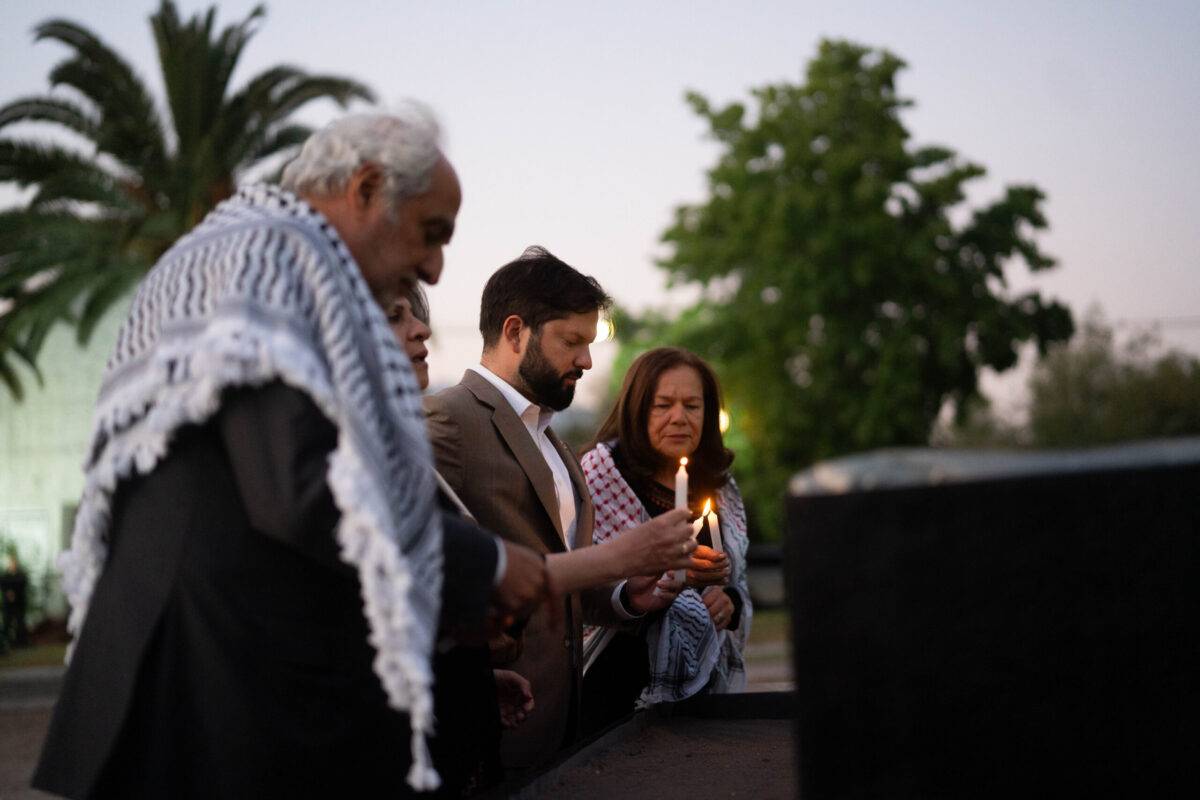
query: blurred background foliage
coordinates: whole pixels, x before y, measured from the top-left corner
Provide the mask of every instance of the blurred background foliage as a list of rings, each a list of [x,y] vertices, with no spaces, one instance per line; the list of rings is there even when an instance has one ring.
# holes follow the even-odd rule
[[[1200,435],[1200,359],[1178,350],[1164,348],[1154,330],[1140,330],[1120,338],[1099,308],[1092,308],[1070,342],[1055,344],[1035,366],[1028,381],[1029,404],[1026,422],[1016,423],[1000,418],[986,402],[974,404],[964,419],[935,433],[935,443],[963,447],[1023,447],[1044,448],[1077,447],[1112,444],[1139,439]]]
[[[49,135],[30,138],[0,137],[0,180],[32,191],[27,204],[0,213],[0,382],[19,399],[24,389],[15,365],[25,363],[39,380],[37,361],[48,332],[60,322],[74,327],[83,345],[107,310],[130,290],[168,247],[235,190],[239,176],[288,154],[308,137],[310,129],[292,122],[296,111],[314,100],[332,99],[343,107],[354,98],[373,100],[371,89],[356,81],[336,76],[309,74],[299,67],[280,65],[263,70],[234,91],[229,82],[244,50],[266,13],[260,5],[239,23],[217,30],[215,6],[184,20],[172,0],[164,0],[149,19],[167,98],[162,107],[128,62],[85,27],[64,19],[50,19],[35,27],[35,39],[58,42],[69,51],[48,75],[52,93],[16,99],[0,108],[0,129],[27,122],[49,125]]]
[[[634,356],[652,346],[673,343],[694,350],[718,368],[732,425],[726,436],[760,541],[778,539],[786,478],[815,461],[875,447],[934,444],[1020,447],[1092,445],[1146,437],[1200,433],[1200,365],[1194,357],[1161,348],[1150,334],[1122,343],[1097,312],[1075,333],[1071,312],[1060,302],[1008,288],[1013,269],[1049,270],[1056,262],[1038,247],[1037,232],[1047,226],[1041,189],[1032,185],[1008,186],[986,205],[967,202],[967,190],[986,170],[941,144],[914,144],[901,118],[914,102],[896,93],[904,62],[888,51],[826,39],[799,80],[753,88],[745,101],[719,105],[693,91],[686,98],[718,146],[703,202],[680,206],[662,238],[667,254],[658,263],[672,285],[699,289],[699,300],[679,313],[613,311],[620,348],[611,376],[613,394]],[[219,30],[214,7],[185,19],[170,0],[149,17],[167,97],[157,100],[125,59],[83,26],[58,18],[41,23],[34,35],[67,48],[49,75],[50,94],[15,99],[0,108],[0,181],[24,187],[28,201],[0,213],[0,382],[19,397],[23,364],[36,374],[42,344],[54,325],[71,325],[81,342],[167,248],[247,176],[268,176],[310,132],[294,121],[295,112],[314,100],[374,99],[370,88],[356,81],[279,64],[233,88],[231,74],[265,17],[262,8]],[[978,386],[982,369],[1010,370],[1028,345],[1042,356],[1032,372],[1027,422],[993,414]],[[578,444],[590,440],[598,418],[581,407],[561,420],[566,439]]]
[[[816,460],[877,447],[926,444],[944,405],[962,419],[980,396],[977,377],[985,366],[1001,372],[1016,365],[1021,344],[1032,341],[1041,351],[1072,336],[1073,324],[1069,309],[1034,292],[1010,293],[1007,272],[1020,262],[1033,272],[1053,268],[1054,260],[1039,249],[1034,233],[1048,224],[1041,210],[1043,194],[1035,185],[1011,186],[987,206],[969,208],[964,187],[986,171],[944,146],[914,146],[900,116],[913,103],[896,93],[896,77],[905,63],[889,52],[844,41],[823,40],[801,83],[771,84],[752,90],[750,101],[718,107],[694,91],[686,98],[721,148],[708,174],[708,200],[676,209],[674,223],[661,236],[671,253],[659,263],[673,285],[699,284],[703,298],[674,318],[654,311],[639,316],[617,311],[616,329],[623,345],[613,382],[637,353],[659,344],[678,344],[699,353],[719,370],[732,420],[730,443],[739,452],[734,472],[758,517],[760,539],[777,539],[787,477]]]

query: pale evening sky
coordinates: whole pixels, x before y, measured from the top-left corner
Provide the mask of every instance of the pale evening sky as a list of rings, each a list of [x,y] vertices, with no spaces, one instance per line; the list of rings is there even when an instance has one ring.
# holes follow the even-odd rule
[[[385,102],[416,96],[435,107],[447,132],[447,150],[463,181],[465,198],[443,281],[431,293],[437,342],[431,358],[434,383],[452,382],[478,355],[478,295],[490,272],[532,243],[541,243],[583,271],[594,274],[621,303],[636,308],[686,301],[689,292],[666,293],[663,274],[652,265],[674,205],[703,197],[703,173],[717,153],[681,97],[696,88],[718,103],[743,98],[751,86],[798,78],[822,35],[890,49],[911,65],[901,74],[900,91],[918,104],[904,116],[915,143],[943,143],[990,169],[972,199],[986,202],[1010,182],[1036,182],[1049,196],[1043,248],[1060,260],[1059,268],[1036,279],[1036,286],[1081,312],[1097,302],[1112,320],[1169,319],[1161,334],[1168,343],[1200,354],[1200,2],[1021,2],[997,4],[950,2],[609,2],[331,2],[275,0],[233,83],[277,62],[356,77],[373,86]],[[0,8],[0,103],[45,90],[47,72],[65,50],[54,43],[32,44],[31,27],[50,16],[71,18],[96,31],[160,91],[147,19],[154,0],[108,0],[98,3],[5,0]],[[253,2],[219,2],[221,25],[243,18]],[[332,105],[309,107],[304,120],[317,125],[335,115]],[[584,397],[595,394],[604,379],[599,374],[584,382]],[[603,372],[614,347],[597,350],[597,373]],[[184,0],[179,6],[188,15],[208,3]],[[15,193],[0,188],[0,206],[12,204]],[[992,390],[1015,398],[1012,380]],[[1024,269],[1017,269],[1014,286],[1030,285]]]

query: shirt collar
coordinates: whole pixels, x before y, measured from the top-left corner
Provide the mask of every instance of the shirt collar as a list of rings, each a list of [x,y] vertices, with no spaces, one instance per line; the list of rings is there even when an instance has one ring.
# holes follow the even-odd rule
[[[514,387],[482,364],[478,364],[470,368],[494,386],[510,405],[518,417],[528,426],[535,428],[539,433],[543,433],[550,424],[554,415],[553,411],[540,406],[527,398]]]

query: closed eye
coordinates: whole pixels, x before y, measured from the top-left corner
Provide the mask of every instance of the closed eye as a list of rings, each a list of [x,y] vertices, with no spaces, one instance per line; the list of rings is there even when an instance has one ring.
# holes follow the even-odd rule
[[[454,225],[442,219],[437,219],[424,222],[425,241],[428,246],[449,244],[454,231]]]

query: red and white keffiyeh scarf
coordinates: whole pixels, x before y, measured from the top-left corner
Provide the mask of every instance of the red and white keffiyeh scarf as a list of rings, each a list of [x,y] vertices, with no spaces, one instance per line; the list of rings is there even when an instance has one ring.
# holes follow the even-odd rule
[[[752,608],[746,578],[747,525],[743,502],[733,478],[716,495],[722,542],[733,567],[729,585],[741,595],[742,609],[738,629],[716,631],[699,591],[687,587],[670,607],[647,627],[650,681],[641,697],[643,703],[677,702],[705,690],[716,693],[738,692],[745,688],[744,650],[751,626]],[[600,443],[580,461],[595,508],[594,542],[598,544],[612,540],[651,517],[615,464],[611,444]],[[585,653],[589,665],[611,637],[611,629],[590,626],[585,629]]]

